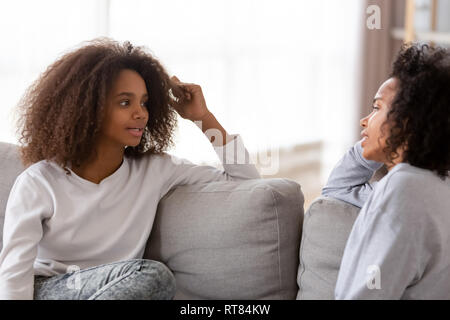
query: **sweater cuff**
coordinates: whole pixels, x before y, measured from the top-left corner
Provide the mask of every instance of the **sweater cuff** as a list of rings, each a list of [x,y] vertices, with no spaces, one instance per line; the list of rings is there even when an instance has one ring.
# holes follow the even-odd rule
[[[222,164],[226,165],[233,164],[251,164],[250,157],[245,147],[242,139],[239,134],[229,134],[233,139],[226,144],[222,146],[215,146],[214,149],[220,160]]]

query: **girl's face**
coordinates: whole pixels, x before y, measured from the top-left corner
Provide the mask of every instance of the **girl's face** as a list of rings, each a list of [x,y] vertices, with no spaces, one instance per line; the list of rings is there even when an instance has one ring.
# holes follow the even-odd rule
[[[383,150],[386,146],[386,140],[389,134],[389,128],[383,124],[387,118],[387,114],[391,107],[391,105],[395,96],[398,80],[394,78],[390,78],[381,85],[376,94],[373,103],[373,111],[366,117],[360,120],[360,125],[365,129],[360,133],[364,138],[362,142],[363,154],[365,159],[385,163],[389,163]]]
[[[143,132],[148,120],[148,112],[147,107],[148,99],[148,95],[145,82],[143,79],[136,71],[128,69],[123,69],[118,75],[113,83],[112,87],[106,99],[107,103],[106,113],[102,129],[102,140],[106,140],[115,144],[119,144],[122,148],[126,146],[135,146],[139,145]],[[132,129],[139,128],[139,130]]]

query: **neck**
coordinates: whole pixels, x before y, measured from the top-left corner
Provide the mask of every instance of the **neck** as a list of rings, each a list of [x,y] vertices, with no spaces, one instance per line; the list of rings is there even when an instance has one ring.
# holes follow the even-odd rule
[[[89,159],[88,159],[81,164],[81,166],[75,167],[77,166],[72,167],[72,171],[82,178],[98,184],[104,179],[114,173],[121,165],[123,161],[124,153],[124,148],[116,145],[110,145],[103,143],[104,144],[99,143],[95,149],[97,152],[92,154]]]
[[[399,148],[397,151],[398,157],[392,160],[391,162],[387,161],[384,163],[388,171],[389,171],[393,168],[398,164],[403,162],[403,150]]]
[[[387,171],[391,171],[391,169],[392,169],[399,163],[394,163],[390,162],[392,163],[385,163],[385,164]]]

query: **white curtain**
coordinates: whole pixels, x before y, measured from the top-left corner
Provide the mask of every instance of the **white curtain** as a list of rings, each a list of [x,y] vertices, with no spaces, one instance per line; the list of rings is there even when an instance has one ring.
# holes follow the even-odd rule
[[[105,33],[104,7],[107,1],[75,0],[66,0],[62,1],[48,0],[33,1],[29,0],[15,0],[13,1],[0,1],[0,8],[1,15],[0,24],[0,94],[2,98],[0,106],[0,140],[12,143],[17,143],[17,139],[13,125],[15,106],[29,85],[53,62],[61,55],[81,42]]]
[[[165,66],[171,75],[176,75],[183,81],[199,83],[202,87],[209,107],[229,133],[240,133],[251,153],[269,149],[288,148],[300,144],[317,141],[324,142],[323,165],[323,180],[341,155],[358,138],[353,135],[358,122],[356,115],[358,110],[360,34],[364,26],[364,1],[306,0],[147,0],[23,1],[2,2],[2,12],[8,12],[0,22],[2,36],[0,55],[0,88],[3,99],[0,109],[0,140],[15,142],[10,112],[27,86],[60,54],[85,40],[105,35],[121,41],[129,40],[136,45],[146,45]],[[196,162],[215,162],[217,157],[196,126],[182,119],[176,137],[177,147],[171,152]]]

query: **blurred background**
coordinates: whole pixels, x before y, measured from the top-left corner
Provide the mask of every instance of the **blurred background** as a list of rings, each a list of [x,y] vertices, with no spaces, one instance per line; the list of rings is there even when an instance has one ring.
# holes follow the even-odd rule
[[[63,54],[96,37],[107,36],[119,41],[130,40],[134,46],[145,46],[166,68],[170,75],[175,75],[183,81],[201,84],[209,108],[229,133],[239,133],[263,176],[269,178],[280,177],[289,178],[301,184],[305,197],[305,208],[317,196],[336,162],[360,137],[359,119],[369,112],[374,94],[388,75],[396,53],[403,41],[416,41],[445,46],[450,46],[450,0],[387,0],[381,1],[353,0],[142,0],[36,0],[0,1],[0,96],[0,141],[18,144],[15,126],[15,107],[28,86],[53,62]],[[219,166],[218,159],[208,141],[193,123],[180,118],[175,138],[176,146],[168,152],[198,163]]]

